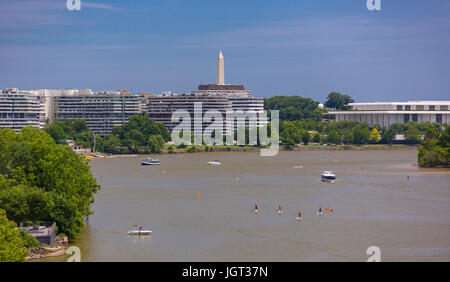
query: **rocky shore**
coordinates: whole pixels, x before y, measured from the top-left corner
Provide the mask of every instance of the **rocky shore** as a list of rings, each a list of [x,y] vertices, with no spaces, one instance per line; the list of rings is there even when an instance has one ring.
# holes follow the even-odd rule
[[[68,245],[68,241],[67,237],[56,237],[52,245],[52,246],[43,245],[43,243],[40,247],[34,248],[28,248],[29,254],[27,257],[28,262],[29,261],[37,259],[45,258],[50,257],[62,256],[66,254],[67,247]]]

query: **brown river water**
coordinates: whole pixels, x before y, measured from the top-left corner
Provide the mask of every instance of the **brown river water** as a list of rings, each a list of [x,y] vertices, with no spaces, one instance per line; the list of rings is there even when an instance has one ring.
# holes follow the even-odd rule
[[[377,246],[381,249],[381,261],[450,261],[450,169],[422,169],[410,164],[418,160],[416,150],[372,151],[345,151],[281,152],[275,157],[261,157],[255,152],[235,152],[162,155],[154,156],[161,160],[161,166],[139,166],[144,156],[118,159],[99,159],[91,161],[92,170],[102,187],[95,197],[94,212],[84,230],[72,244],[81,248],[81,261],[367,261],[366,249],[370,246]],[[126,232],[133,223],[154,231],[151,236],[127,236]],[[320,182],[322,170],[332,170],[340,181],[334,183]],[[318,217],[316,213],[320,206],[333,208],[335,212]],[[222,166],[209,166],[207,162],[216,159],[222,161]],[[57,257],[43,261],[64,261],[67,257]],[[278,216],[275,211],[280,204],[285,212]],[[259,213],[255,215],[252,210],[256,203],[259,207]],[[295,220],[300,210],[304,220]],[[300,162],[303,168],[294,168]],[[201,198],[193,197],[198,192]]]

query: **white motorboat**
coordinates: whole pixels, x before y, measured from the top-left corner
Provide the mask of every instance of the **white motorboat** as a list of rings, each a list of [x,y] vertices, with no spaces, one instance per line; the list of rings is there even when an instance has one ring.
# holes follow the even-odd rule
[[[156,159],[147,158],[145,159],[141,162],[141,165],[145,166],[146,165],[160,165],[160,161]]]
[[[321,181],[328,182],[335,182],[336,180],[336,175],[334,174],[330,171],[324,171],[321,176]]]
[[[137,225],[133,225],[133,226],[127,233],[127,235],[135,235],[139,236],[146,235],[151,235],[152,231],[148,230],[144,230],[142,227],[142,226]]]
[[[208,164],[211,165],[216,166],[220,166],[221,164],[221,162],[217,160],[213,160],[215,161],[209,161]]]

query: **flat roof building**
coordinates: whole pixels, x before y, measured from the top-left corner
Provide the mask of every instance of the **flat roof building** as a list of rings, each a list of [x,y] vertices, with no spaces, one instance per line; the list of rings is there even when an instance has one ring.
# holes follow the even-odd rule
[[[191,120],[191,128],[185,128],[193,131],[195,119],[194,112],[195,103],[201,103],[202,113],[202,118],[206,112],[210,110],[214,110],[220,112],[225,120],[227,110],[231,110],[231,103],[225,96],[209,96],[182,94],[173,94],[169,95],[146,95],[147,112],[150,119],[156,122],[162,122],[170,133],[180,122],[172,122],[172,114],[178,110],[185,110],[190,114]],[[210,123],[204,122],[202,124],[202,133]],[[221,134],[225,134],[223,130]]]
[[[45,125],[45,97],[41,96],[35,91],[22,91],[15,88],[11,88],[4,91],[0,90],[0,128],[10,128],[16,130],[18,130],[24,127],[30,126],[42,129]]]
[[[332,111],[328,113],[334,115],[336,121],[349,120],[360,122],[366,122],[371,126],[377,124],[381,126],[390,126],[395,123],[406,123],[410,121],[421,122],[435,122],[443,124],[450,124],[450,113],[449,109],[450,105],[450,101],[409,101],[407,102],[384,102],[362,103],[350,103],[349,105],[350,109],[342,111]]]
[[[127,122],[129,117],[136,114],[142,114],[145,101],[138,95],[131,94],[127,91],[105,91],[91,94],[87,93],[78,93],[67,95],[58,96],[54,97],[54,119],[84,119],[92,132],[97,135],[102,136],[112,133],[112,128],[116,126],[122,126]]]

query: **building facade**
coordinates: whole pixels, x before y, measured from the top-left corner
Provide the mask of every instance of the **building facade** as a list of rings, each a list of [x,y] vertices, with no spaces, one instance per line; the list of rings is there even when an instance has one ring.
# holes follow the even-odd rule
[[[360,122],[366,122],[371,126],[377,124],[381,126],[390,126],[395,123],[406,123],[410,121],[421,122],[435,122],[443,124],[450,124],[450,113],[449,109],[450,105],[450,101],[409,101],[407,102],[385,102],[363,103],[349,103],[350,109],[343,111],[333,111],[328,113],[335,116],[336,121],[350,120]]]
[[[124,91],[110,91],[106,92],[99,92],[91,94],[83,93],[77,93],[68,95],[54,96],[54,119],[82,119],[86,121],[89,129],[96,135],[103,136],[112,133],[112,128],[116,126],[123,126],[132,115],[143,113],[144,100],[140,96]]]
[[[11,88],[3,91],[0,90],[0,128],[10,128],[16,130],[29,126],[40,128],[45,127],[45,97],[40,95],[35,91],[21,91],[15,88]]]
[[[203,117],[207,111],[217,111],[222,114],[225,126],[225,120],[226,112],[231,110],[231,102],[224,96],[193,95],[185,94],[167,94],[163,95],[150,95],[144,96],[146,100],[147,110],[150,119],[156,122],[162,122],[170,133],[180,122],[172,122],[172,116],[175,111],[181,110],[186,111],[189,113],[191,120],[190,128],[184,128],[193,131],[195,122],[198,117],[194,115],[195,105],[197,103],[201,103],[201,117]],[[202,121],[202,133],[211,123]],[[225,134],[223,130],[221,134]],[[222,128],[226,128],[223,125]]]

